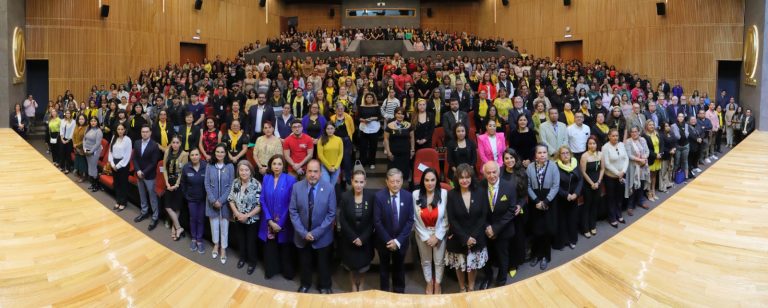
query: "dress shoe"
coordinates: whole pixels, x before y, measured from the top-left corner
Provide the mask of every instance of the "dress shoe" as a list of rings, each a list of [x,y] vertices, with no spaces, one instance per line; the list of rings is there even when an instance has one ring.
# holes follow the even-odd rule
[[[146,214],[140,214],[134,218],[134,222],[138,223],[148,218],[148,215]]]
[[[570,243],[572,244],[569,244],[570,249],[574,250],[576,246],[577,245]]]
[[[247,270],[247,274],[250,275],[252,275],[255,269],[255,267],[253,266],[248,266]]]
[[[308,293],[309,291],[309,287],[303,286],[302,286],[296,291],[299,293]]]
[[[245,261],[241,259],[242,260],[239,260],[237,264],[237,268],[240,269],[243,267],[244,267],[245,263]]]
[[[618,229],[618,223],[614,222],[616,223],[610,223],[610,226],[614,228]]]
[[[548,266],[548,261],[546,259],[542,259],[541,261],[540,268],[542,270],[546,270]]]
[[[626,224],[626,221],[622,218],[621,218],[617,221],[623,224]]]
[[[487,279],[480,282],[479,287],[480,290],[484,290],[488,288],[490,283],[488,279]]]
[[[333,293],[331,289],[321,289],[318,291],[322,294],[331,294]]]
[[[152,220],[148,227],[149,232],[150,231],[154,230],[157,226],[158,224],[158,220]]]
[[[532,267],[535,267],[539,262],[540,260],[536,258],[532,258],[530,262],[529,261],[529,265]]]
[[[647,210],[649,209],[649,206],[645,204],[642,204],[640,207]]]
[[[634,215],[633,213],[633,209],[629,209],[628,208],[627,213],[629,216],[633,216]]]

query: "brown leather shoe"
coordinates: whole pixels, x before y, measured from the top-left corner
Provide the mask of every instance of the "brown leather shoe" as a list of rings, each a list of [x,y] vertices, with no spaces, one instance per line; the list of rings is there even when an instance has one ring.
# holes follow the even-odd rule
[[[645,204],[642,204],[640,207],[647,210],[648,208],[649,210],[649,206]]]

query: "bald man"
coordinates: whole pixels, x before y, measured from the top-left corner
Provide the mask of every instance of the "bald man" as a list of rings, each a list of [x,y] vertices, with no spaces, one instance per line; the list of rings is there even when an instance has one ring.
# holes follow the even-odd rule
[[[484,193],[484,198],[480,199],[480,205],[488,207],[488,213],[486,221],[485,233],[488,238],[489,263],[485,267],[485,278],[480,285],[480,289],[486,289],[494,278],[493,266],[498,267],[498,272],[493,283],[497,287],[505,285],[509,268],[509,250],[511,239],[515,234],[514,219],[522,210],[521,204],[522,200],[518,200],[515,187],[512,183],[500,179],[500,167],[495,161],[489,161],[482,166],[485,179],[479,187]]]

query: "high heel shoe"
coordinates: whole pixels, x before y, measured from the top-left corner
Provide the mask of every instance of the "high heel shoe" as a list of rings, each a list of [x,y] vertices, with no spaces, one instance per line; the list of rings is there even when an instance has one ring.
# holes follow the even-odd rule
[[[177,241],[178,239],[177,234],[176,236],[176,231],[174,230],[176,230],[174,226],[171,226],[171,238],[173,241]]]
[[[185,232],[184,234],[185,229],[183,228],[180,228],[176,229],[176,238],[173,240],[176,241],[180,240],[180,239],[185,237]]]

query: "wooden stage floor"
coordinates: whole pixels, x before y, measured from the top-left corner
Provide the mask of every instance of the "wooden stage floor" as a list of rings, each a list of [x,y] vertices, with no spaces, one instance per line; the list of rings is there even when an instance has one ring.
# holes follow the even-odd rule
[[[190,261],[152,240],[118,217],[53,167],[46,159],[9,129],[0,129],[0,278],[0,307],[74,306],[164,306],[187,307],[252,306],[262,303],[266,307],[438,307],[587,306],[607,307],[612,306],[768,306],[768,149],[768,133],[756,132],[694,181],[643,218],[593,250],[560,267],[505,287],[471,293],[436,296],[400,295],[376,291],[328,295],[302,294],[272,290],[223,275]]]

